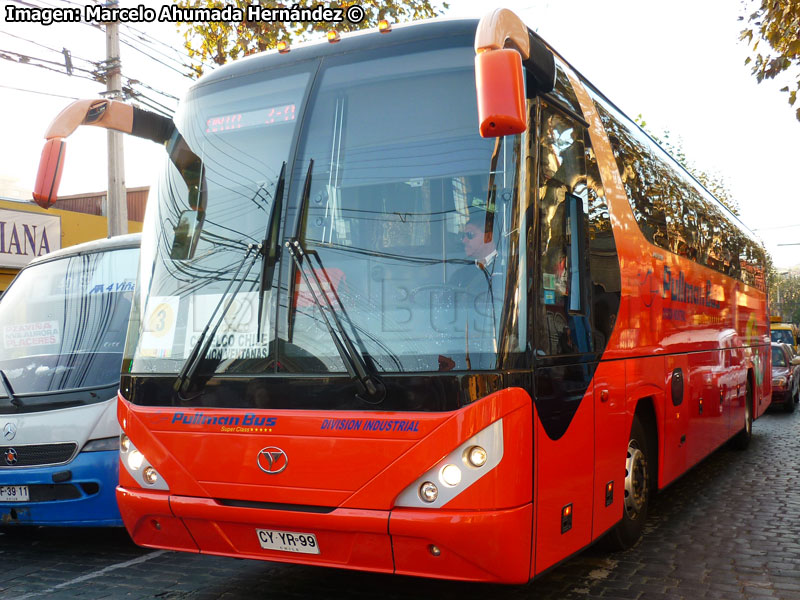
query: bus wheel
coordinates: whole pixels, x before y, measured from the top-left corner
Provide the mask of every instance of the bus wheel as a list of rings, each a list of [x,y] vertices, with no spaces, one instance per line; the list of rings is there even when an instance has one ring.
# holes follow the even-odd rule
[[[649,459],[650,449],[644,428],[638,417],[634,417],[626,458],[626,472],[624,490],[624,507],[622,520],[610,531],[605,541],[608,548],[616,550],[622,550],[632,547],[641,537],[648,510],[650,498],[650,486]]]
[[[749,445],[752,435],[753,413],[753,393],[750,381],[748,380],[746,391],[745,416],[745,421],[742,429],[733,439],[733,447],[738,450],[745,450]]]

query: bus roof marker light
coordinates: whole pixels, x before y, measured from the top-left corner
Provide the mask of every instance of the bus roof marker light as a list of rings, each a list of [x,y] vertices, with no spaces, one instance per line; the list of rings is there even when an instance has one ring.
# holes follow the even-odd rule
[[[277,49],[279,53],[287,53],[290,51],[290,47],[288,42],[284,40],[282,40],[277,43]]]
[[[380,33],[386,33],[391,32],[392,28],[390,22],[386,19],[381,19],[378,24],[378,28]]]
[[[338,31],[336,30],[329,30],[327,33],[327,39],[329,43],[336,43],[340,41],[341,41],[341,37]]]

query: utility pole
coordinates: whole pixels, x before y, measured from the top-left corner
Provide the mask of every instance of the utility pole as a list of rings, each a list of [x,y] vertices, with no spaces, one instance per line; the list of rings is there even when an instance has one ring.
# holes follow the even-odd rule
[[[124,176],[123,134],[117,131],[107,130],[108,146],[108,184],[106,210],[109,237],[115,236],[127,233],[127,199]],[[106,69],[107,87],[106,98],[111,99],[122,99],[120,47],[119,42],[119,26],[118,22],[105,23],[106,31]],[[119,4],[118,0],[108,0],[108,7],[115,7]]]

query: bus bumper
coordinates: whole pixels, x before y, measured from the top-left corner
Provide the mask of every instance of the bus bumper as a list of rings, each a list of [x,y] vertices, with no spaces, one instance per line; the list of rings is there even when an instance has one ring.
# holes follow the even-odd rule
[[[134,541],[142,546],[215,555],[437,578],[504,583],[525,583],[530,577],[532,508],[530,504],[512,509],[488,511],[394,509],[390,511],[338,508],[326,513],[293,511],[223,505],[213,500],[170,495],[166,492],[155,492],[118,487],[117,492],[125,524]],[[316,537],[319,555],[263,549],[259,540],[258,530],[311,534]]]
[[[23,502],[0,502],[0,526],[32,525],[37,526],[123,526],[115,496],[115,487],[118,480],[119,452],[115,451],[82,452],[70,463],[56,466],[6,469],[0,470],[0,486],[23,485],[29,488],[30,500]]]

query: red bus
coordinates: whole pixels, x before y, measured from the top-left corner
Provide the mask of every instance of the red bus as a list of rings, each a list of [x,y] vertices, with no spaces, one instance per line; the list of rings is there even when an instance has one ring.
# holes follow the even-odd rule
[[[139,545],[190,552],[441,578],[513,583],[525,582],[601,538],[620,548],[639,539],[652,495],[729,440],[746,447],[754,421],[770,403],[770,345],[762,249],[749,231],[611,102],[508,10],[480,20],[421,22],[253,56],[214,70],[192,87],[173,122],[106,99],[72,106],[50,127],[37,195],[43,204],[53,201],[64,137],[81,122],[117,129],[165,143],[168,156],[145,220],[141,266],[123,366],[117,410],[122,429],[118,502],[127,529]]]

